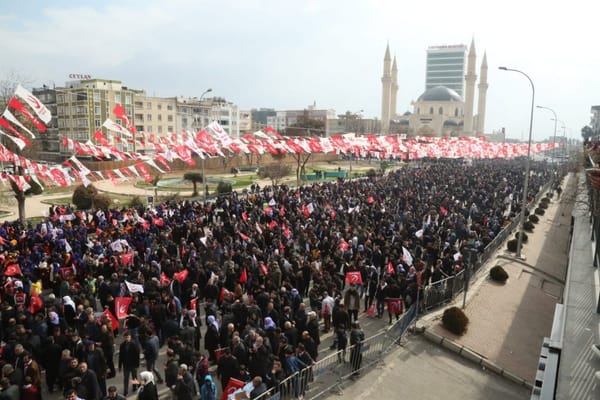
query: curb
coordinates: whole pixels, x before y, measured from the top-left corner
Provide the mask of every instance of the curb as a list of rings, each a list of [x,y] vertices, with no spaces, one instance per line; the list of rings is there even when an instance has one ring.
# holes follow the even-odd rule
[[[510,372],[481,355],[466,347],[457,343],[451,339],[440,335],[424,327],[424,337],[431,342],[453,352],[466,359],[475,363],[480,366],[489,370],[517,384],[525,387],[530,390],[534,389],[532,383]]]

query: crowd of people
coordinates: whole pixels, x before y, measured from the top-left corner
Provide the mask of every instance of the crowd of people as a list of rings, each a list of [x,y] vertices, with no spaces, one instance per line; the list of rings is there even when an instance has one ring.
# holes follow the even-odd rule
[[[320,335],[333,329],[338,350],[356,344],[348,360],[356,374],[360,374],[360,343],[365,339],[358,321],[358,314],[374,308],[376,317],[384,318],[387,299],[400,299],[400,307],[388,307],[388,322],[413,303],[423,288],[463,269],[462,252],[467,246],[480,252],[520,210],[524,164],[518,160],[479,160],[468,166],[457,162],[439,162],[419,167],[406,167],[369,178],[322,183],[295,188],[254,186],[249,193],[223,196],[210,203],[186,200],[167,202],[144,208],[119,208],[85,211],[59,206],[50,207],[48,217],[37,225],[6,222],[0,226],[0,262],[3,274],[0,309],[2,324],[0,328],[2,373],[0,399],[41,399],[43,368],[48,392],[61,391],[67,399],[120,399],[136,390],[140,399],[157,399],[157,387],[166,384],[178,400],[216,398],[232,380],[251,382],[253,399],[273,387],[286,377],[313,364],[319,357]],[[532,198],[553,175],[551,164],[532,163],[529,190]],[[106,383],[119,372],[123,375],[122,391]],[[166,346],[167,362],[158,366],[159,352]],[[123,336],[116,355],[116,335]],[[216,382],[209,365],[216,365]],[[357,278],[348,283],[348,272]],[[125,310],[121,310],[123,298],[127,298]]]

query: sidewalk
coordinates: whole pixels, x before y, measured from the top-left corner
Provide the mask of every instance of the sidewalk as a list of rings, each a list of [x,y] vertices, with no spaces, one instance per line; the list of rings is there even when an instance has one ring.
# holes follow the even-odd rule
[[[486,365],[516,382],[531,388],[536,374],[543,338],[550,335],[556,302],[561,302],[568,262],[570,225],[574,199],[571,193],[575,193],[577,176],[569,173],[562,182],[563,194],[559,201],[555,196],[532,233],[528,233],[529,241],[523,244],[522,254],[526,260],[518,260],[502,246],[480,270],[479,277],[469,290],[465,312],[470,321],[467,332],[461,336],[457,336],[444,329],[441,323],[443,309],[428,315],[420,320],[420,325],[426,328],[426,337],[439,344],[446,343],[446,347],[451,347],[482,365]],[[499,264],[509,273],[509,279],[503,286],[486,278],[489,268]],[[458,296],[453,305],[462,306],[463,296]]]

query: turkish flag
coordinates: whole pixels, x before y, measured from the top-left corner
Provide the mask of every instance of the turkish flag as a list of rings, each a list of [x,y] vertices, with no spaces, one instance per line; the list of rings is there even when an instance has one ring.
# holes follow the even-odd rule
[[[247,271],[246,268],[243,268],[240,276],[239,281],[241,283],[246,283],[248,279],[247,275]]]
[[[338,246],[341,250],[345,251],[349,250],[350,246],[344,239],[341,239],[341,240]]]
[[[171,280],[172,279],[168,278],[164,272],[162,272],[160,278],[160,285],[163,286],[170,284]]]
[[[368,203],[370,204],[374,203],[375,200],[374,200],[373,196],[369,196],[367,200]]]
[[[103,313],[111,322],[111,329],[114,331],[118,329],[119,327],[119,323],[118,321],[113,314],[113,313],[110,312],[108,308],[106,309],[105,309]]]
[[[185,269],[179,272],[175,273],[174,273],[173,277],[179,281],[181,283],[183,283],[187,278],[189,274],[189,270]]]
[[[241,232],[239,232],[239,234],[242,240],[248,240],[249,238],[248,236]]]
[[[197,308],[197,304],[198,298],[194,298],[190,300],[190,302],[189,306],[190,310],[196,310]]]
[[[126,317],[128,314],[129,305],[130,305],[132,301],[132,297],[115,297],[115,312],[117,319],[121,319]]]
[[[23,275],[22,274],[21,269],[17,263],[7,265],[4,274],[4,275],[9,276]]]
[[[244,222],[247,222],[248,218],[247,213],[245,212],[243,212],[242,215],[241,215]]]
[[[128,253],[124,253],[120,255],[121,261],[123,266],[125,267],[129,266],[133,264],[134,254],[135,253],[130,252]]]
[[[387,271],[389,275],[394,275],[395,273],[395,269],[392,262],[390,260],[387,266]]]
[[[350,284],[356,284],[361,285],[363,284],[362,277],[360,271],[348,271],[350,272],[346,272],[346,282]]]
[[[278,226],[277,222],[273,220],[274,221],[271,221],[268,225],[270,229],[273,229],[277,227]]]
[[[403,302],[401,298],[388,298],[386,299],[388,311],[390,314],[394,314],[397,315],[402,314],[403,310]]]
[[[260,267],[264,275],[267,276],[268,274],[268,270],[267,266],[263,263],[262,264],[261,262]]]
[[[30,303],[29,310],[32,315],[43,309],[44,304],[43,301],[36,292],[32,292],[30,299]]]

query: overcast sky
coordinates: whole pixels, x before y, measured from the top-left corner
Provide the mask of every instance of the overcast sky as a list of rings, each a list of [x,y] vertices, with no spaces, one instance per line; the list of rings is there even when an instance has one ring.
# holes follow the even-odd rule
[[[364,110],[363,117],[381,117],[381,89],[382,61],[387,41],[398,60],[398,114],[412,109],[410,103],[424,91],[426,48],[431,45],[468,44],[474,36],[477,52],[477,74],[483,53],[487,51],[489,68],[486,125],[486,133],[505,127],[508,137],[527,139],[532,92],[528,81],[520,74],[497,70],[500,65],[522,70],[532,78],[536,89],[535,103],[554,109],[572,137],[580,137],[580,129],[590,121],[590,106],[600,103],[600,51],[597,44],[598,3],[573,0],[568,2],[431,0],[422,2],[329,0],[302,1],[258,0],[189,1],[183,0],[155,1],[76,1],[55,0],[49,1],[0,2],[0,78],[13,69],[31,78],[32,85],[52,84],[63,85],[70,73],[89,74],[96,78],[121,80],[124,85],[158,96],[199,96],[207,88],[244,109],[266,107],[278,109],[301,109],[315,102],[318,108],[333,108],[339,114]],[[553,135],[552,112],[535,109],[533,140],[542,140]]]

